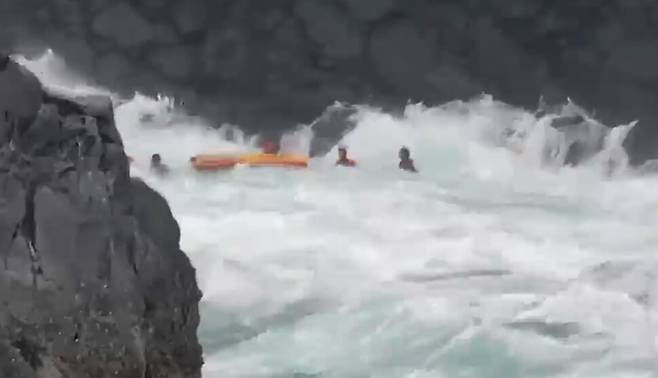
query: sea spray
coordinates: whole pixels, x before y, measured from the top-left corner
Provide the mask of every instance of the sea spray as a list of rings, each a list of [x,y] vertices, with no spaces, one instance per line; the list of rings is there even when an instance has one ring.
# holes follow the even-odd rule
[[[497,102],[488,96],[431,107],[412,103],[400,114],[390,114],[361,105],[354,116],[357,124],[341,141],[359,163],[359,169],[334,168],[335,150],[315,159],[308,170],[244,169],[208,174],[194,172],[187,159],[195,153],[216,151],[239,153],[256,149],[256,141],[188,116],[168,100],[138,96],[121,100],[115,114],[129,155],[136,157],[131,172],[146,179],[166,196],[182,229],[182,246],[196,266],[204,295],[200,331],[205,357],[204,377],[345,376],[407,377],[526,377],[530,376],[645,377],[657,375],[656,361],[656,265],[658,210],[657,178],[635,174],[629,167],[621,145],[632,124],[585,135],[603,139],[602,147],[574,167],[564,167],[569,134],[553,127],[550,122],[564,113],[538,114]],[[46,58],[27,64],[46,81],[81,91],[79,83],[66,83]],[[286,150],[308,151],[312,129],[302,127],[282,139]],[[161,179],[150,175],[147,160],[156,151],[175,169],[169,178]],[[409,147],[421,173],[413,175],[397,170],[397,150],[403,145]],[[585,130],[597,128],[584,116]],[[613,160],[614,170],[605,169]]]

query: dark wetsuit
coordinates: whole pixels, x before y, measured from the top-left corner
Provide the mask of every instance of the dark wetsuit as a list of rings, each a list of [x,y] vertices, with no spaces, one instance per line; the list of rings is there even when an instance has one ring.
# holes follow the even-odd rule
[[[152,164],[151,166],[151,170],[157,174],[161,176],[166,176],[169,172],[169,167],[166,165],[162,163],[158,163],[156,164]]]
[[[399,168],[410,172],[417,172],[417,171],[414,164],[413,159],[407,159],[405,160],[401,160],[399,164]]]
[[[355,161],[351,159],[345,158],[346,159],[341,159],[337,160],[336,165],[339,166],[353,167],[356,166],[356,162]]]

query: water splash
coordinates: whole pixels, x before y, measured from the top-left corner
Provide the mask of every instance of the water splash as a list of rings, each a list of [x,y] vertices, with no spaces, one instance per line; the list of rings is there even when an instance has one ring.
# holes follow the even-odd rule
[[[364,106],[353,107],[348,118],[353,124],[340,140],[359,163],[359,169],[334,169],[335,147],[304,171],[239,169],[219,174],[198,174],[189,168],[188,156],[205,151],[252,151],[255,143],[229,124],[216,131],[198,118],[188,117],[168,98],[150,98],[137,94],[132,99],[119,99],[115,115],[129,154],[135,157],[132,173],[143,177],[166,196],[182,228],[182,246],[197,267],[199,283],[204,293],[200,334],[206,356],[205,377],[342,376],[420,377],[487,376],[523,377],[528,376],[656,376],[657,302],[655,251],[658,197],[655,192],[656,178],[639,176],[629,167],[621,144],[634,123],[607,130],[574,104],[538,114],[501,103],[488,96],[431,107],[413,103],[397,115]],[[319,130],[310,124],[284,136],[282,143],[287,150],[308,151]],[[29,63],[45,81],[80,90],[79,84],[66,82],[46,59]],[[158,151],[175,170],[166,181],[151,176],[146,168],[150,154]],[[408,145],[421,172],[411,176],[396,169],[397,148]],[[564,166],[574,140],[583,142],[580,165]]]

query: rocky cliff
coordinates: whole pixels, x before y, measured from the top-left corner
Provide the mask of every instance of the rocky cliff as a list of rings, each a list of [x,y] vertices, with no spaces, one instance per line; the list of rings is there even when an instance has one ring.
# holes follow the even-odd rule
[[[143,377],[199,377],[202,360],[196,330],[199,322],[198,305],[201,295],[196,283],[195,271],[179,246],[179,229],[165,200],[141,181],[130,178],[127,159],[115,123],[110,99],[102,97],[72,98],[45,90],[35,76],[7,57],[0,55],[0,376],[4,378]]]
[[[627,142],[635,162],[658,156],[658,59],[658,3],[652,0],[530,0],[520,1],[498,0],[137,0],[52,0],[5,0],[0,11],[0,20],[8,31],[1,36],[14,49],[48,45],[103,84],[117,89],[172,93],[185,102],[190,110],[220,121],[235,122],[250,130],[280,129],[311,120],[335,100],[396,106],[411,100],[433,104],[485,92],[512,104],[534,108],[540,96],[561,101],[566,96],[596,113],[597,117],[611,125],[639,119],[640,123]]]

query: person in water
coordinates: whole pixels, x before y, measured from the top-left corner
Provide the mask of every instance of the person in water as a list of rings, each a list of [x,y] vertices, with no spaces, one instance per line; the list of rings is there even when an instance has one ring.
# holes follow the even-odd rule
[[[269,141],[267,141],[262,144],[262,152],[265,154],[271,154],[275,155],[279,153],[279,147],[276,143]]]
[[[169,173],[169,168],[166,164],[162,163],[160,154],[156,153],[152,155],[151,160],[151,170],[160,175],[165,175]]]
[[[356,162],[353,160],[347,157],[347,151],[346,147],[339,147],[338,150],[338,155],[339,157],[336,163],[337,166],[341,166],[352,167],[356,166]]]
[[[400,169],[411,172],[417,172],[413,159],[410,158],[410,152],[408,148],[406,147],[402,147],[399,151],[398,155],[400,159],[399,166]]]

